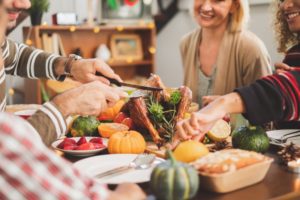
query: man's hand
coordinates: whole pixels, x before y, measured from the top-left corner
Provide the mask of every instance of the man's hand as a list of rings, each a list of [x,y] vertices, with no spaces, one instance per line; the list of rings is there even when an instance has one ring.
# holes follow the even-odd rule
[[[100,59],[82,59],[74,61],[73,61],[71,66],[71,70],[70,72],[74,79],[83,83],[91,82],[97,80],[109,85],[109,81],[103,77],[100,77],[95,75],[96,71],[97,71],[110,78],[113,78],[119,80],[117,81],[122,81],[120,77],[116,74],[114,72],[107,64]]]
[[[276,63],[274,64],[276,72],[277,73],[288,71],[289,71],[293,68],[287,65],[288,64],[280,63]]]
[[[115,191],[111,192],[109,197],[107,198],[110,200],[144,200],[146,199],[146,195],[145,194],[138,185],[130,183],[122,183],[124,184],[120,184]]]
[[[94,115],[96,116],[107,108],[113,106],[119,99],[127,96],[128,94],[118,88],[114,88],[107,85],[99,81],[95,81],[90,83],[84,84],[76,88],[67,91],[63,93],[56,96],[52,101],[59,109],[63,115],[63,116],[67,116],[76,114],[81,115]]]

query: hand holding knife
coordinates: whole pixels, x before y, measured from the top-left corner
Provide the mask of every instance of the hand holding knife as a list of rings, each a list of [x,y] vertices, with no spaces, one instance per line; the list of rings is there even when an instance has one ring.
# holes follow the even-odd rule
[[[119,87],[124,86],[135,88],[143,90],[157,91],[161,91],[163,89],[161,88],[154,87],[144,86],[138,85],[122,82],[119,81],[115,79],[111,78],[108,77],[104,75],[97,71],[96,70],[96,75],[99,76],[101,76],[105,78],[110,81],[111,84],[114,84]]]

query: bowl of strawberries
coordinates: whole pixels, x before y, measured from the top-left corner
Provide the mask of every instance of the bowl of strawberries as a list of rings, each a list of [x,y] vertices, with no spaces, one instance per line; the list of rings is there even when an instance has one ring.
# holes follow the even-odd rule
[[[56,140],[56,141],[52,143],[52,147],[55,149],[74,156],[88,156],[96,154],[106,149],[107,145],[108,139],[99,137],[87,137],[83,136],[81,137],[72,137],[68,138],[68,137]]]

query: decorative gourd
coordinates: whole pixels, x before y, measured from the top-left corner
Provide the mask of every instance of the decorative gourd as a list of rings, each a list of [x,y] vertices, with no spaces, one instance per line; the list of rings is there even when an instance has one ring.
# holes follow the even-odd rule
[[[110,138],[108,144],[108,149],[109,153],[114,154],[114,153],[129,154],[137,154],[142,153],[145,151],[146,147],[146,143],[144,138],[139,132],[135,131],[122,131],[120,132],[114,133]]]
[[[262,127],[258,126],[253,126],[245,127],[247,126],[243,126],[233,131],[232,136],[232,143],[234,148],[237,148],[252,151],[260,152],[262,153],[267,151],[269,147],[269,139],[265,131]]]
[[[198,189],[199,183],[199,177],[197,171],[191,166],[187,164],[176,161],[170,150],[168,150],[167,153],[168,160],[162,163],[155,167],[151,174],[150,186],[157,199],[166,200],[178,200],[189,199],[194,197]]]

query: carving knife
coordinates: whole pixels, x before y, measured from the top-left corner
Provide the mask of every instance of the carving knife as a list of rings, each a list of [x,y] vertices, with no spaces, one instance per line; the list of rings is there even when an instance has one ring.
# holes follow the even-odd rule
[[[108,77],[104,75],[99,72],[96,72],[97,77],[98,76],[101,76],[109,80],[111,84],[114,84],[119,87],[123,86],[132,87],[130,88],[135,88],[143,90],[158,91],[164,90],[162,88],[154,87],[145,86],[133,84],[122,82],[119,81],[115,79],[111,78]]]

